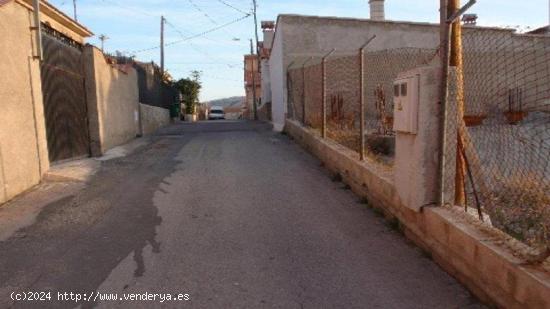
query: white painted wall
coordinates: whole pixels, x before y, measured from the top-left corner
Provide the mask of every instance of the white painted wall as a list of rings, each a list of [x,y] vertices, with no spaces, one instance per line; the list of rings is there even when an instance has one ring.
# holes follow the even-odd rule
[[[262,60],[261,65],[261,91],[262,91],[261,95],[261,99],[262,105],[266,103],[271,102],[271,80],[270,71],[269,60]]]
[[[275,131],[282,131],[285,124],[287,101],[286,97],[287,93],[286,80],[286,67],[284,67],[283,56],[283,42],[284,34],[282,30],[281,32],[276,34],[269,63],[270,70],[271,90],[272,112],[273,126]],[[277,29],[283,29],[285,25],[280,25]]]

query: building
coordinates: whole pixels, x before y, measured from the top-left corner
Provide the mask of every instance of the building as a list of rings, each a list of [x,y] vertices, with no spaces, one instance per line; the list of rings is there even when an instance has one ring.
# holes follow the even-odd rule
[[[275,34],[275,21],[263,21],[261,24],[263,35],[263,41],[260,42],[258,47],[260,56],[261,84],[261,103],[258,110],[258,116],[260,120],[271,121],[272,117],[271,89],[269,61],[271,53],[273,38]]]
[[[52,132],[46,128],[52,119],[62,115],[56,115],[43,98],[43,92],[47,91],[52,84],[41,83],[42,68],[36,44],[37,33],[33,19],[34,12],[31,0],[0,1],[0,65],[2,69],[0,76],[0,92],[2,112],[0,114],[0,204],[39,183],[50,166],[49,146],[48,139],[53,140]],[[46,1],[41,1],[39,19],[43,27],[44,37],[44,55],[58,42],[75,52],[71,55],[79,53],[78,49],[73,47],[83,43],[86,38],[92,35],[91,31],[64,14]],[[69,58],[61,59],[66,68],[70,66]],[[75,115],[82,109],[74,109]]]
[[[528,32],[529,34],[540,35],[550,35],[550,26],[545,26],[536,29],[529,32]]]
[[[117,63],[116,59],[103,53],[99,48],[85,43],[86,39],[93,35],[91,31],[63,13],[46,1],[39,1],[39,11],[34,11],[32,0],[0,0],[0,66],[2,70],[0,77],[0,94],[2,111],[0,115],[0,204],[37,185],[53,164],[93,156],[100,156],[108,150],[131,140],[140,135],[149,133],[170,122],[168,110],[157,107],[163,104],[140,104],[138,73],[132,65]],[[34,16],[41,23],[36,25]]]
[[[370,5],[372,18],[368,19],[329,17],[293,15],[279,15],[275,24],[272,39],[272,43],[268,45],[264,38],[264,44],[270,47],[269,60],[263,75],[270,74],[269,78],[262,78],[262,88],[270,87],[271,93],[265,96],[271,101],[273,123],[275,130],[282,130],[287,116],[290,112],[288,103],[288,74],[289,68],[298,68],[306,63],[311,64],[319,63],[323,56],[334,49],[333,59],[347,55],[356,55],[361,46],[372,39],[366,48],[366,52],[382,52],[387,50],[408,49],[422,49],[433,53],[434,58],[440,44],[440,24],[384,20],[384,0],[371,0]],[[484,31],[484,36],[518,36],[509,29],[471,26],[465,26],[464,33]],[[367,96],[372,94],[368,91]]]
[[[261,76],[258,70],[258,60],[257,56],[253,54],[249,54],[244,56],[244,75],[245,89],[246,97],[244,106],[242,112],[243,118],[248,119],[254,119],[254,94],[256,97],[256,103],[257,108],[261,102]],[[255,86],[255,92],[253,91]]]

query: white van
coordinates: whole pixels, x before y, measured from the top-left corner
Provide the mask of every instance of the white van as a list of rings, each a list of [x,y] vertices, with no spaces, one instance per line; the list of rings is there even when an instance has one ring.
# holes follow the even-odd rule
[[[208,116],[208,119],[211,120],[216,120],[225,119],[225,117],[224,108],[219,106],[212,106],[210,109]]]

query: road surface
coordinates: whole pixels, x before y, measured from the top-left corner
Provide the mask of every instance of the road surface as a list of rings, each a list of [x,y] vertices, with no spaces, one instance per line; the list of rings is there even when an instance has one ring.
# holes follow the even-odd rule
[[[314,159],[286,136],[269,131],[266,125],[242,122],[220,122],[170,126],[158,134],[150,144],[125,157],[105,162],[86,189],[46,206],[35,223],[0,244],[0,307],[137,308],[386,308],[476,308],[480,306],[467,290],[390,227],[341,183],[332,181],[327,171]],[[10,294],[15,291],[52,291],[50,302],[11,301]],[[148,297],[156,300],[141,301],[120,300],[121,297]],[[166,293],[184,299],[160,302]],[[116,301],[99,300],[107,295],[119,297]],[[86,299],[78,301],[70,300],[72,293]]]

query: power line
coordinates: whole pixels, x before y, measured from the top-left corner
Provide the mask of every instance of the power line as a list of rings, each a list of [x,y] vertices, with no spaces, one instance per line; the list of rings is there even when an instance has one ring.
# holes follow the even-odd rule
[[[161,15],[156,15],[140,9],[134,8],[136,7],[125,6],[113,1],[109,0],[102,0],[103,2],[112,4],[121,8],[136,12],[137,13],[148,16],[153,17],[158,17]]]
[[[190,40],[203,36],[209,33],[214,32],[218,30],[241,21],[251,16],[250,14],[239,18],[226,23],[210,29],[197,34],[196,34],[165,44],[165,46],[169,46],[174,45]],[[130,53],[133,54],[154,50],[160,48],[159,46],[155,46],[153,47],[137,50]]]
[[[250,14],[250,12],[246,12],[230,4],[223,0],[216,0],[226,6],[231,8],[245,15]]]
[[[210,60],[216,61],[215,57],[214,57],[208,53],[208,52],[201,49],[197,46],[191,42],[188,42],[190,47],[207,58],[212,59]],[[185,36],[182,31],[181,31],[172,23],[166,19],[165,18],[165,23],[168,25],[175,31],[183,38],[185,38]],[[217,64],[221,65],[225,65],[229,67],[229,68],[233,68],[237,65],[235,65],[224,63],[217,61]]]
[[[197,11],[201,13],[211,22],[216,25],[220,25],[218,23],[203,10],[192,0],[188,0],[188,1]]]

